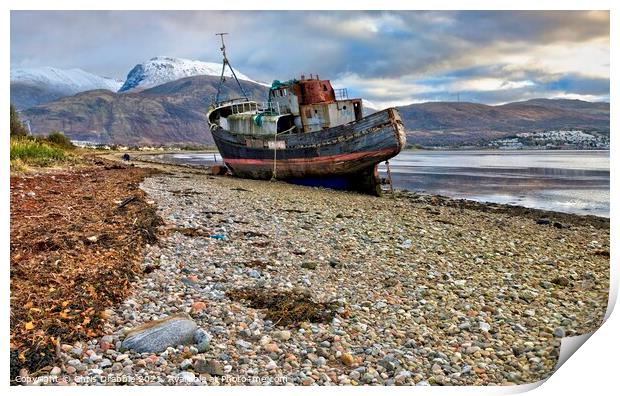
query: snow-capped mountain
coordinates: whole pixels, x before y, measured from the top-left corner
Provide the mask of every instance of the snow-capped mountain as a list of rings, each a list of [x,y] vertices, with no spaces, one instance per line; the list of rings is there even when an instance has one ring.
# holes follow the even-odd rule
[[[28,68],[12,69],[10,73],[10,79],[11,83],[28,83],[39,86],[43,85],[68,94],[73,94],[85,91],[97,89],[106,89],[115,92],[122,86],[123,82],[115,79],[103,77],[90,73],[80,69],[62,69],[51,67],[37,67],[35,68]]]
[[[16,68],[11,70],[10,74],[11,102],[20,110],[28,108],[64,97],[74,95],[81,92],[99,89],[103,89],[115,92],[123,85],[122,81],[93,74],[80,69],[62,69],[51,67],[37,67],[35,68]]]
[[[163,56],[158,56],[135,66],[128,74],[125,82],[118,92],[139,91],[183,78],[200,75],[220,76],[222,67],[222,63],[205,62],[193,60]],[[235,73],[240,80],[244,80],[252,82],[257,82],[235,69]],[[233,75],[227,67],[224,76],[230,77]]]

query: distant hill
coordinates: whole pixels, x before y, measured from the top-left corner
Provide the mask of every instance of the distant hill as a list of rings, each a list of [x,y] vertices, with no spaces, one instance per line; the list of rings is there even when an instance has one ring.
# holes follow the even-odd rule
[[[525,101],[509,103],[504,106],[507,107],[524,106],[539,106],[564,110],[580,112],[590,114],[596,114],[609,115],[610,108],[610,104],[606,102],[589,102],[580,100],[566,99],[553,99],[539,98]]]
[[[559,129],[580,129],[586,131],[596,131],[609,134],[609,103],[594,103],[577,100],[553,99],[534,99],[527,101],[494,106],[464,102],[430,102],[399,107],[400,114],[408,131],[408,143],[432,146],[475,144],[492,139],[511,135],[521,132],[532,132]]]
[[[73,95],[80,92],[98,89],[105,89],[115,92],[122,86],[123,82],[115,79],[99,76],[80,69],[62,69],[51,67],[38,67],[34,68],[20,68],[12,69],[10,73],[10,99],[19,111],[40,104],[52,101],[62,97]]]
[[[62,131],[72,139],[111,144],[138,145],[213,144],[206,120],[206,113],[216,94],[219,77],[209,76],[195,76],[177,80],[139,92],[131,93],[115,93],[103,90],[97,90],[85,92],[31,108],[23,112],[23,117],[29,120],[33,134],[46,134],[53,130]],[[241,81],[242,85],[250,97],[267,99],[268,87],[251,82]],[[240,97],[235,80],[229,79],[223,85],[223,97]]]

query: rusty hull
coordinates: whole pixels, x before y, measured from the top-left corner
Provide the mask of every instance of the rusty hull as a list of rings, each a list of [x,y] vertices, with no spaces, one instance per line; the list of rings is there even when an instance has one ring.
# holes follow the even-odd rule
[[[397,110],[390,108],[344,125],[312,132],[287,134],[278,136],[260,136],[243,134],[225,130],[217,124],[212,124],[212,134],[225,163],[236,176],[255,179],[270,179],[274,178],[299,182],[305,180],[312,184],[330,180],[346,189],[361,191],[373,194],[380,194],[379,179],[377,175],[377,164],[396,156],[406,144],[406,137],[403,125]]]

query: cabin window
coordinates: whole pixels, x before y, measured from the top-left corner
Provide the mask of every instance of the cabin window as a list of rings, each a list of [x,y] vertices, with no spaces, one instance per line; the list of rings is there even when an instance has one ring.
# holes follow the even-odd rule
[[[314,112],[316,114],[318,114],[318,110],[315,109]]]
[[[343,110],[346,110],[347,109],[346,104],[344,107],[343,105]]]
[[[326,85],[324,83],[323,85],[323,91],[327,91],[328,90]]]
[[[312,118],[312,114],[310,109],[306,109],[306,118]]]

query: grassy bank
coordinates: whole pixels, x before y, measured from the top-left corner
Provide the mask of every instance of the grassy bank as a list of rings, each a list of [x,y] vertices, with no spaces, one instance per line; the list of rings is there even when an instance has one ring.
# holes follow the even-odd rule
[[[77,161],[78,157],[74,152],[74,147],[68,139],[63,135],[58,133],[45,137],[19,136],[12,136],[10,140],[10,158],[12,171],[20,171],[27,170],[29,166],[44,167],[54,166],[67,163],[73,163]]]
[[[20,160],[25,162],[46,164],[51,162],[63,160],[66,158],[65,151],[57,147],[54,147],[39,140],[26,138],[17,138],[11,139],[10,146],[10,157],[11,161]]]

